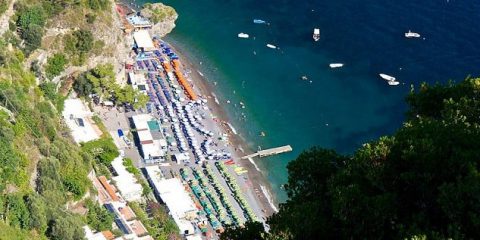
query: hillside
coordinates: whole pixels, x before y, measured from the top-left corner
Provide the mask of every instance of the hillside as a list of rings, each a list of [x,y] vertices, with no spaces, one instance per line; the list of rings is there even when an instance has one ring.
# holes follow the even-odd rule
[[[81,1],[18,0],[11,2],[13,13],[10,18],[6,14],[1,17],[8,20],[8,26],[0,41],[0,239],[83,239],[84,233],[82,226],[89,224],[111,227],[113,219],[108,217],[94,220],[83,214],[88,210],[90,214],[102,214],[106,211],[95,204],[88,204],[83,201],[93,194],[92,186],[87,174],[94,169],[99,173],[108,174],[107,166],[112,157],[103,158],[86,147],[82,147],[73,142],[68,129],[59,115],[63,109],[63,102],[70,90],[71,84],[64,80],[64,76],[82,72],[101,63],[117,64],[115,59],[125,53],[121,31],[111,31],[119,22],[116,16],[114,4],[109,0]],[[90,144],[97,150],[106,151],[108,143],[99,142]],[[63,93],[57,93],[57,89],[63,89]]]

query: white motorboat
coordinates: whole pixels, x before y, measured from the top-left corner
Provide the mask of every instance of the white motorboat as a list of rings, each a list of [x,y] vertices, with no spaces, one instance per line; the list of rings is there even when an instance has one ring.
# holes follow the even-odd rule
[[[397,79],[394,77],[386,74],[380,73],[379,76],[384,79],[388,81],[394,81]]]
[[[406,34],[405,32],[405,37],[408,38],[419,38],[421,35],[419,33],[413,32],[409,30]]]
[[[276,45],[270,44],[265,45],[269,48],[275,49],[278,47],[274,46]]]
[[[344,66],[344,64],[342,63],[332,63],[328,65],[331,67],[329,68],[340,68]]]
[[[394,86],[399,85],[399,82],[397,81],[388,81],[388,83],[390,86]]]
[[[238,36],[240,38],[249,38],[249,35],[245,33],[239,33]]]
[[[320,29],[316,28],[315,28],[313,32],[313,37],[314,41],[319,41],[320,39]]]

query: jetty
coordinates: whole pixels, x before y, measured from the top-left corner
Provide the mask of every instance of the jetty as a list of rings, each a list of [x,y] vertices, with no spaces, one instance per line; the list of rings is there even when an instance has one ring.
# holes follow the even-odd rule
[[[256,153],[245,156],[240,159],[246,159],[256,157],[265,157],[269,156],[283,153],[292,151],[293,150],[291,146],[289,145],[285,145],[287,146],[284,146],[273,148],[257,151]]]

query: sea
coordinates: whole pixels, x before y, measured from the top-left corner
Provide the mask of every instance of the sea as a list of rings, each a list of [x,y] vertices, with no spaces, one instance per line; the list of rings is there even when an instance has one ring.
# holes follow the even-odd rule
[[[287,164],[294,159],[303,151],[315,146],[334,149],[340,153],[350,155],[362,144],[393,133],[402,126],[407,106],[404,100],[412,88],[418,88],[424,82],[432,84],[463,80],[468,76],[480,76],[480,1],[470,0],[360,0],[196,0],[166,0],[162,2],[174,7],[179,15],[176,28],[165,39],[183,51],[213,87],[214,91],[229,114],[230,120],[252,150],[288,145],[293,146],[293,152],[255,160],[270,183],[277,202],[286,201],[286,195],[281,187],[288,179]],[[396,86],[390,86],[378,76],[380,72],[396,77],[400,84]],[[313,28],[321,28],[321,38],[319,42],[312,41]],[[403,36],[409,30],[420,33],[420,38],[408,39]],[[330,69],[329,63],[344,63],[344,68]],[[250,35],[248,39],[237,38],[237,34],[242,32]],[[253,19],[265,20],[268,24],[254,24]],[[274,44],[278,49],[267,48],[266,44]],[[136,0],[136,4],[155,1]],[[302,80],[302,76],[306,76],[309,80]]]

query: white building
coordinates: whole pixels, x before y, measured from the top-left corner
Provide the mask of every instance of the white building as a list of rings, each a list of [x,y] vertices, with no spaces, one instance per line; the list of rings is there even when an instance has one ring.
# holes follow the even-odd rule
[[[111,164],[115,171],[118,175],[111,178],[115,181],[115,185],[121,194],[124,199],[128,201],[139,201],[142,197],[142,187],[137,181],[136,177],[132,173],[128,172],[123,164],[123,160],[120,156],[113,160]]]
[[[194,227],[191,221],[197,217],[197,209],[194,203],[181,181],[177,178],[165,179],[158,166],[149,166],[145,168],[150,185],[153,187],[155,195],[163,202],[164,202],[169,210],[169,213],[173,218],[180,230],[180,234],[189,235],[194,234]]]
[[[145,52],[149,51],[153,51],[155,48],[151,37],[147,30],[140,30],[133,33],[133,37],[137,48]]]
[[[174,158],[177,163],[177,164],[181,164],[185,162],[190,161],[190,158],[187,153],[178,153],[174,155]]]
[[[166,146],[162,146],[167,142],[163,139],[155,139],[152,135],[152,130],[148,123],[155,120],[151,115],[147,114],[140,114],[138,115],[132,116],[132,120],[135,127],[137,131],[136,132],[140,145],[139,149],[146,163],[156,163],[164,161],[166,153]],[[152,129],[156,131],[159,131],[159,129]]]
[[[71,131],[71,133],[75,142],[78,143],[86,142],[94,140],[99,139],[101,133],[99,129],[94,127],[91,118],[93,114],[85,104],[79,99],[67,99],[64,103],[64,109],[62,113],[65,122]]]
[[[129,72],[128,74],[130,83],[134,89],[138,89],[140,91],[145,94],[147,94],[147,91],[149,91],[149,87],[147,83],[147,81],[145,75],[141,73],[137,73]]]

